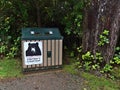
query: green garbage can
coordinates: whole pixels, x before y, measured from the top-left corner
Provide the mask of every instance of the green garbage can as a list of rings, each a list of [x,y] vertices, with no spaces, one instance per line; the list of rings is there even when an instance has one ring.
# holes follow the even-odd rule
[[[58,28],[23,28],[22,30],[21,47],[22,45],[22,64],[24,72],[26,70],[32,70],[45,69],[54,68],[58,68],[62,66],[62,58],[63,36],[62,37],[58,29]]]

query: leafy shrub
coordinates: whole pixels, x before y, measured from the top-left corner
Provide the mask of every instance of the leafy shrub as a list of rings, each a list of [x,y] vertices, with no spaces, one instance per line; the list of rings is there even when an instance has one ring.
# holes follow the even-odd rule
[[[82,68],[87,71],[96,70],[102,73],[108,74],[107,75],[107,77],[109,77],[113,79],[114,79],[114,75],[113,77],[111,73],[112,73],[115,66],[119,66],[120,64],[120,47],[116,47],[115,50],[115,54],[112,60],[111,59],[109,63],[105,63],[102,55],[100,52],[96,52],[94,55],[89,51],[87,51],[87,52],[83,54],[82,52],[82,48],[77,48],[78,52],[79,53],[82,55],[78,56],[78,59],[80,63],[77,62],[76,65],[78,69]],[[109,43],[108,37],[109,33],[109,32],[108,30],[104,30],[100,36],[99,39],[100,37],[100,41],[98,42],[98,46],[103,46],[108,43]]]

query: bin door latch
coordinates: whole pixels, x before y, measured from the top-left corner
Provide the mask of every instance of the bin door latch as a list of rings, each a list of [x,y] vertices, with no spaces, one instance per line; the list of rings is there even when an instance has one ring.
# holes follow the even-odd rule
[[[52,57],[52,52],[51,51],[47,51],[47,57],[50,58]]]

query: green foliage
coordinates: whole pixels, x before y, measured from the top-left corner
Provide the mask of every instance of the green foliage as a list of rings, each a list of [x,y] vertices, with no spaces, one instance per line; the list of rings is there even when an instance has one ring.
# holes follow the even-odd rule
[[[11,77],[18,77],[22,76],[21,70],[22,71],[21,65],[19,61],[14,59],[4,59],[0,61],[0,78]]]
[[[115,50],[115,54],[113,58],[114,65],[115,64],[120,64],[120,47],[116,47]]]
[[[88,52],[82,55],[82,60],[83,60],[83,66],[86,71],[89,71],[91,68],[95,69],[96,68],[96,65],[92,65],[93,64],[94,57],[89,50]],[[92,66],[91,65],[92,65]]]
[[[98,46],[102,46],[109,43],[108,34],[109,36],[109,31],[105,29],[99,37],[100,41],[99,39]]]
[[[0,49],[0,53],[5,53],[6,47],[5,46],[1,46]]]
[[[112,60],[110,60],[110,64],[113,65],[120,65],[120,47],[116,47],[115,50],[115,55],[114,55]]]
[[[109,35],[109,31],[105,29],[103,32],[103,35]]]
[[[99,70],[100,68],[100,64],[102,63],[103,59],[102,55],[100,54],[102,53],[96,52],[95,57],[93,54],[92,55],[90,51],[89,51],[84,54],[82,54],[82,56],[81,67],[85,69],[86,71],[93,70]]]
[[[84,54],[81,55],[82,57],[80,61],[81,62],[80,67],[84,68],[86,71],[95,70],[97,70],[102,73],[107,73],[108,75],[111,79],[112,78],[115,77],[109,74],[108,73],[111,73],[113,69],[113,66],[117,64],[118,66],[120,63],[120,47],[116,47],[115,55],[112,61],[111,59],[109,65],[108,63],[106,64],[103,59],[102,54],[99,52],[95,52],[97,53],[93,54],[89,51],[88,51]],[[99,39],[100,39],[98,43],[98,46],[104,46],[104,45],[109,43],[108,34],[109,36],[109,31],[105,29],[102,33],[101,35],[100,33]],[[82,49],[79,49],[78,47],[78,52],[81,53]]]
[[[114,68],[114,66],[120,65],[120,47],[116,47],[115,50],[115,54],[112,60],[111,59],[109,65],[108,63],[104,63],[104,61],[101,53],[100,52],[96,52],[96,54],[94,55],[89,51],[88,51],[84,54],[81,55],[81,60],[80,58],[76,59],[78,60],[75,65],[76,65],[77,68],[80,69],[82,68],[83,69],[86,71],[96,70],[107,75],[107,77],[112,78],[110,79],[114,79],[115,75],[114,77],[113,74],[110,74],[113,72]],[[82,49],[83,48],[77,48],[79,50],[77,51],[81,53]],[[105,33],[104,31],[104,35],[106,33],[108,36],[108,32],[106,31]]]
[[[83,66],[87,72],[88,71],[91,69],[90,63],[91,65],[91,62],[90,62],[85,62]]]
[[[113,68],[110,64],[106,64],[101,72],[111,72]]]
[[[3,57],[12,58],[18,55],[20,51],[20,38],[21,34],[20,32],[22,31],[20,31],[23,26],[24,28],[27,24],[27,17],[28,17],[26,9],[25,4],[24,5],[21,1],[17,1],[15,0],[11,1],[7,0],[8,1],[2,0],[0,2],[1,6],[0,4],[1,11],[0,18],[1,19],[0,22],[1,20],[0,27],[0,45],[3,47],[0,47],[0,53],[3,55],[5,56]]]
[[[82,69],[80,72],[76,71],[75,65],[76,67],[76,65],[80,65],[82,64],[78,61],[74,63],[69,65],[65,65],[64,68],[65,71],[70,73],[73,74],[77,75],[85,79],[84,80],[83,82],[84,84],[84,86],[83,86],[85,90],[90,90],[88,89],[93,90],[102,90],[100,89],[105,90],[119,90],[120,86],[118,85],[120,84],[119,79],[117,82],[115,78],[115,80],[111,80],[111,79],[105,78],[105,76],[103,75],[100,77],[98,77],[90,73],[82,71]],[[115,76],[120,77],[120,76],[117,75],[120,75],[120,69],[119,68],[115,68],[113,73],[113,70],[112,72],[113,76]],[[112,78],[112,76],[110,77]]]
[[[78,59],[74,64],[75,68],[80,69],[82,68],[82,64]]]
[[[20,37],[18,37],[18,38],[14,40],[14,44],[11,46],[10,51],[6,54],[7,58],[14,58],[14,56],[16,56],[20,50],[19,51],[20,41]]]
[[[73,7],[70,8],[70,12],[67,13],[63,20],[63,24],[65,21],[66,28],[65,26],[65,31],[67,34],[68,35],[73,34],[77,36],[81,36],[82,31],[81,33],[82,29],[81,31],[82,28],[81,25],[82,27],[83,15],[83,9],[85,5],[84,0],[78,0],[74,2],[73,0],[72,0],[73,4],[72,2],[73,6]],[[72,3],[67,2],[69,3],[66,3],[66,6],[70,5]]]
[[[82,46],[78,47],[77,48],[78,53],[81,53],[82,51]]]
[[[103,63],[103,58],[101,54],[102,53],[97,52],[94,57],[93,55],[92,55],[90,51],[88,51],[88,52],[82,55],[82,60],[78,62],[80,63],[76,63],[76,65],[78,69],[82,68],[86,71],[96,70],[102,73],[105,73],[109,76],[106,76],[112,79],[115,79],[113,78],[115,77],[110,74],[113,70],[114,67],[112,67],[116,64],[120,65],[119,64],[119,61],[120,59],[117,57],[112,60],[110,60],[110,64],[105,64],[104,67],[100,65],[104,64]]]
[[[0,17],[0,45],[3,47],[0,47],[0,51],[6,58],[6,56],[10,58],[17,56],[19,53],[18,49],[20,48],[20,38],[19,40],[17,39],[21,37],[21,28],[26,27],[37,27],[38,25],[38,20],[41,24],[41,26],[46,27],[59,27],[60,24],[61,25],[63,26],[61,27],[63,31],[62,31],[63,33],[67,32],[67,36],[69,34],[73,34],[74,37],[78,37],[79,39],[78,34],[80,37],[81,31],[81,25],[83,18],[83,12],[84,4],[84,0],[75,0],[77,1],[71,0],[52,0],[54,1],[46,0],[18,0],[20,1],[14,0],[1,0],[0,3],[0,12],[1,10]],[[72,52],[71,54],[73,56],[74,56]],[[65,27],[65,31],[64,32],[64,27]],[[49,5],[48,3],[49,1]],[[38,15],[39,13],[39,17]],[[75,39],[74,41],[76,41]]]
[[[77,70],[76,72],[74,64],[70,64],[72,65],[64,65],[63,69],[67,72],[71,73],[72,74],[77,74]]]
[[[113,77],[114,76],[116,78],[118,78],[116,79],[120,81],[120,66],[117,67],[114,67],[111,73]]]
[[[74,57],[75,56],[73,51],[71,51],[70,54],[71,57]]]
[[[120,58],[116,56],[113,58],[113,59],[116,64],[120,64]]]
[[[88,51],[88,52],[82,55],[82,59],[85,60],[89,61],[90,60],[94,59],[94,58],[90,51]]]
[[[93,70],[96,70],[100,68],[99,64],[93,64],[92,67]]]
[[[85,78],[84,84],[87,84],[89,86],[88,90],[119,90],[120,87],[119,86],[118,82],[113,81],[108,79],[106,79],[103,77],[96,77],[96,76],[89,73],[83,72],[82,71],[81,75],[84,79]],[[86,90],[87,90],[87,89],[86,88]]]
[[[115,49],[116,51],[120,51],[120,47],[116,47]]]
[[[77,47],[78,53],[82,54],[78,56],[78,59],[80,63],[77,62],[76,65],[78,69],[82,68],[83,69],[86,71],[96,70],[100,72],[101,73],[103,73],[108,77],[112,79],[114,79],[114,76],[110,73],[112,73],[115,66],[119,66],[120,64],[120,47],[116,47],[115,50],[115,56],[114,54],[112,61],[111,59],[109,63],[105,63],[104,59],[101,53],[99,52],[97,52],[93,54],[89,51],[87,51],[87,52],[83,54],[82,52],[82,48],[78,48]],[[100,33],[99,39],[98,46],[103,46],[109,43],[109,38],[108,40],[109,34],[109,30],[107,30],[105,29],[102,33],[101,35]]]
[[[101,63],[103,61],[103,57],[102,57],[101,53],[97,52],[96,53],[96,59]]]

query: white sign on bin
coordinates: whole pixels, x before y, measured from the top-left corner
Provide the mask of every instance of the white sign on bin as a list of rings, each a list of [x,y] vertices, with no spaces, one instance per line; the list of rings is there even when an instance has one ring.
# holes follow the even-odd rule
[[[38,41],[31,41],[29,42],[25,42],[23,43],[24,49],[24,55],[25,65],[29,65],[38,64],[42,64],[43,62],[42,48],[42,42],[40,41],[36,42]]]

